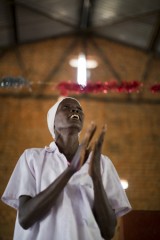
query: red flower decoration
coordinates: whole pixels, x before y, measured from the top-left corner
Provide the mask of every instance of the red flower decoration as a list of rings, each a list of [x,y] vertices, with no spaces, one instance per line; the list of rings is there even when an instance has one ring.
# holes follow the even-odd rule
[[[157,93],[160,92],[160,84],[155,84],[150,87],[150,91],[153,93]]]
[[[72,92],[77,94],[84,93],[107,93],[111,91],[114,92],[123,93],[127,93],[138,92],[140,88],[142,85],[142,83],[135,81],[130,82],[124,81],[120,83],[119,83],[115,80],[111,80],[113,81],[103,82],[98,81],[100,82],[93,83],[89,82],[86,86],[78,85],[80,84],[69,82],[62,82],[57,85],[59,86],[57,86],[61,94],[61,95],[65,96],[68,95],[68,92]]]

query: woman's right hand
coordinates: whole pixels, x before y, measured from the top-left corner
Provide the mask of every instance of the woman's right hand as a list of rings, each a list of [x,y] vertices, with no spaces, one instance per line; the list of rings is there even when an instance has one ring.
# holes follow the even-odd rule
[[[71,162],[70,167],[74,172],[78,171],[86,161],[88,157],[90,152],[91,152],[91,148],[90,144],[96,130],[96,126],[92,121],[89,127],[90,128],[88,128],[83,140],[82,141],[82,142],[79,147]]]

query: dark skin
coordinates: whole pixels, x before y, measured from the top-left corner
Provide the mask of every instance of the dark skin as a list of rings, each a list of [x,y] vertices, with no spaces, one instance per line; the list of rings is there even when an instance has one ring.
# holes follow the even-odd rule
[[[70,163],[69,167],[52,183],[43,191],[38,194],[34,197],[26,196],[24,195],[19,197],[19,220],[20,224],[24,229],[28,229],[35,223],[43,218],[50,210],[54,205],[58,198],[61,193],[74,173],[81,169],[87,158],[91,150],[91,141],[93,137],[96,130],[96,126],[93,122],[88,129],[82,142],[79,147],[79,139],[78,135],[81,130],[83,126],[84,116],[83,112],[78,102],[72,99],[64,99],[58,107],[55,119],[55,132],[56,138],[55,142],[58,147],[60,152],[64,154]],[[100,158],[102,146],[106,129],[107,128],[103,127],[96,142],[95,143],[93,149],[90,166],[89,173],[93,181],[94,191],[94,202],[92,210],[96,220],[101,232],[102,237],[107,240],[109,240],[113,237],[117,221],[115,214],[109,203],[108,198],[103,186],[100,169]],[[73,119],[71,117],[74,113],[80,117]]]

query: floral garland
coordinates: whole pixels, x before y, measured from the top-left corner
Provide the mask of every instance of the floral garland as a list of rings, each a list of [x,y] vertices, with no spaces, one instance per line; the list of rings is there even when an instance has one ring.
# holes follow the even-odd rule
[[[138,81],[129,81],[131,82],[124,81],[120,82],[120,83],[115,80],[112,81],[91,83],[90,81],[85,87],[76,83],[70,82],[72,81],[65,82],[65,81],[58,84],[57,87],[60,92],[60,94],[65,96],[66,95],[70,92],[77,94],[84,93],[103,93],[105,94],[109,92],[124,93],[131,93],[136,92],[138,93],[143,86],[143,83],[142,83]],[[150,87],[150,91],[153,93],[157,93],[160,92],[160,84],[155,84]]]
[[[160,84],[155,84],[150,87],[150,91],[153,93],[157,93],[160,92]]]
[[[83,86],[78,84],[71,81],[64,81],[59,83],[56,87],[60,92],[61,95],[68,95],[69,92],[77,94],[88,93],[94,93],[94,94],[98,93],[102,93],[106,94],[110,92],[123,93],[134,93],[134,92],[138,93],[144,86],[145,85],[141,82],[137,81],[125,81],[119,82],[115,80],[110,80],[112,81],[101,82],[99,81],[94,83],[90,82],[88,82],[86,86]],[[31,88],[31,87],[34,83],[30,82],[22,77],[5,77],[0,79],[0,88],[19,88],[26,87]],[[152,93],[160,93],[160,83],[156,83],[149,87],[148,86],[148,90]],[[46,83],[47,86],[48,85],[52,85],[52,83]],[[37,83],[40,84],[46,84],[42,82],[41,82]]]

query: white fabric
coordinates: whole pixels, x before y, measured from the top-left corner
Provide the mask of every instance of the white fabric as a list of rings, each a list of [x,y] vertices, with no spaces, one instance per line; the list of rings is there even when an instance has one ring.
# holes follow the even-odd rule
[[[64,97],[62,98],[53,105],[49,110],[47,114],[47,120],[48,128],[53,138],[55,139],[54,125],[55,117],[56,113],[60,103],[65,99],[68,98],[73,99],[79,103],[80,106],[80,103],[74,98],[68,97]]]
[[[92,212],[93,196],[93,185],[91,177],[88,175],[89,159],[88,159],[81,169],[73,175],[61,194],[58,200],[47,216],[46,216],[40,221],[36,223],[26,231],[19,225],[17,216],[15,225],[14,240],[24,239],[22,240],[79,240],[102,240],[99,229]],[[48,148],[34,148],[26,150],[24,152],[17,163],[2,198],[5,203],[17,209],[18,209],[19,204],[18,198],[22,195],[28,195],[33,197],[46,188],[68,167],[68,163],[64,155],[60,153],[55,143],[53,141]],[[130,204],[122,187],[116,171],[111,161],[106,156],[102,155],[101,158],[101,167],[104,186],[111,205],[117,216],[121,216],[131,210]]]

